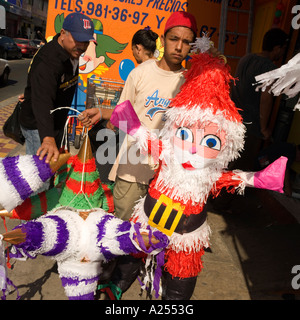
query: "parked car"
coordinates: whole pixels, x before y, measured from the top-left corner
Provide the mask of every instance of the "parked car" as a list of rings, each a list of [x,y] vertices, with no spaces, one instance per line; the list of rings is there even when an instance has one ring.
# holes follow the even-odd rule
[[[0,84],[4,86],[5,85],[8,83],[8,79],[11,69],[11,68],[7,60],[4,59],[0,59]]]
[[[11,58],[16,58],[20,59],[22,58],[22,54],[21,50],[17,45],[13,39],[9,37],[0,35],[0,58],[6,59]]]
[[[42,40],[36,39],[34,39],[32,40],[37,47],[38,48],[40,48]]]
[[[14,38],[15,41],[17,45],[21,50],[23,56],[26,56],[31,57],[36,53],[38,49],[34,42],[32,40],[23,38]]]

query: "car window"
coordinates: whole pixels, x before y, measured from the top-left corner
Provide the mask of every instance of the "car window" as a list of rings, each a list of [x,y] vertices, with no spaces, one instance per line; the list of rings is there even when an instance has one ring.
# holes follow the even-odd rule
[[[1,43],[3,44],[8,43],[9,38],[5,37],[1,37]]]
[[[16,42],[20,44],[28,44],[28,40],[19,39],[15,39]]]

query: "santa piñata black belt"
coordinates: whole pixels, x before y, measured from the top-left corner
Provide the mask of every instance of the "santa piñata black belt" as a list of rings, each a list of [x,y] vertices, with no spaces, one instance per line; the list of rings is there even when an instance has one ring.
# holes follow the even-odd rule
[[[158,199],[156,199],[147,194],[144,204],[144,209],[145,213],[149,218],[149,225],[156,228],[162,232],[169,236],[175,232],[181,234],[188,233],[193,231],[199,228],[206,220],[207,216],[207,212],[205,206],[202,212],[198,214],[191,214],[187,217],[184,213],[185,206],[178,202],[176,202],[166,196],[162,194]]]

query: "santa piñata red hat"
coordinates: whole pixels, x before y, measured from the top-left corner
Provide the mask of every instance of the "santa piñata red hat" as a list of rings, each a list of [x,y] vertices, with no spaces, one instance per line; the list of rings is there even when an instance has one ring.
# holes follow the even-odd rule
[[[242,118],[237,109],[234,103],[230,98],[230,81],[234,80],[230,73],[230,69],[228,65],[224,63],[224,60],[218,57],[214,57],[207,53],[205,53],[192,55],[191,68],[185,73],[186,81],[181,88],[181,90],[172,101],[170,107],[185,107],[185,109],[192,109],[196,107],[203,109],[211,109],[213,114],[221,113],[224,118],[231,121],[242,122]]]

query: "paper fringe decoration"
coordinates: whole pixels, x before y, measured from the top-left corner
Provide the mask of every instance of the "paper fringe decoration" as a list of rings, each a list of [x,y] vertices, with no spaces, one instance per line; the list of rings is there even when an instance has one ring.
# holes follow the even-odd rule
[[[295,97],[300,91],[300,53],[297,54],[285,64],[279,68],[263,74],[259,75],[255,77],[256,83],[256,91],[260,90],[264,91],[270,86],[271,86],[268,92],[274,94],[274,96],[278,96],[281,94],[285,94],[289,98]],[[300,110],[300,97],[297,103],[294,108],[294,110]]]
[[[68,206],[77,209],[81,209],[83,210],[88,209],[97,208],[101,207],[102,203],[102,196],[104,192],[100,185],[100,180],[99,175],[97,171],[95,160],[94,158],[89,160],[85,163],[82,163],[80,159],[76,156],[71,157],[68,163],[68,175],[59,200],[59,204],[63,206]]]
[[[21,299],[20,298],[17,288],[9,278],[8,279],[7,273],[7,269],[5,251],[4,246],[2,241],[4,236],[0,235],[0,288],[1,300],[6,300],[6,296],[10,291],[10,287],[12,287],[16,289],[17,293],[17,300]]]
[[[0,179],[1,183],[0,202],[4,209],[9,212],[21,204],[35,192],[39,190],[43,185],[45,181],[47,181],[62,164],[65,163],[70,156],[70,154],[61,154],[57,162],[50,162],[50,164],[46,163],[44,159],[40,161],[38,156],[34,155],[21,155],[13,157],[7,157],[0,160]]]
[[[42,192],[27,199],[20,205],[15,208],[12,212],[11,218],[13,219],[30,220],[35,219],[45,214],[53,209],[57,206],[60,196],[60,191],[56,188],[52,188],[52,189]]]
[[[39,189],[43,184],[47,180],[53,175],[50,165],[43,161],[39,160],[38,156],[25,155],[23,156],[9,157],[5,158],[0,161],[0,179],[1,183],[0,202],[7,211],[10,211],[19,205],[33,193]]]
[[[214,46],[214,44],[210,39],[207,34],[208,33],[203,33],[202,37],[197,37],[194,43],[191,44],[191,52],[195,54],[207,52],[210,48]]]
[[[21,234],[26,234],[26,240],[23,242],[14,246],[18,252],[30,258],[35,258],[38,254],[51,257],[57,261],[59,274],[66,293],[70,300],[89,300],[93,299],[101,271],[101,261],[108,261],[118,256],[133,253],[137,253],[142,251],[151,254],[157,254],[168,245],[168,237],[158,231],[152,234],[159,240],[159,243],[146,248],[141,240],[140,229],[139,225],[135,225],[130,222],[119,219],[101,209],[91,212],[85,220],[72,210],[62,209],[50,212],[46,215],[17,227]],[[140,246],[135,242],[136,234],[139,239]]]
[[[212,57],[206,53],[194,55],[193,54],[191,62],[192,66],[185,74],[186,81],[181,87],[180,91],[171,102],[170,107],[183,108],[193,111],[196,109],[204,110],[209,108],[213,114],[221,113],[225,120],[241,123],[242,119],[234,103],[230,98],[229,91],[230,93],[230,82],[235,79],[230,74],[230,70],[229,66],[225,64],[223,60]]]
[[[87,134],[78,154],[70,158],[66,167],[61,172],[62,177],[56,176],[55,183],[57,184],[65,179],[64,185],[62,189],[62,193],[59,201],[59,205],[81,210],[89,210],[93,208],[102,208],[108,212],[114,212],[113,196],[112,193],[114,183],[108,184],[102,183],[100,177],[96,164],[96,160],[93,156],[88,135]]]
[[[63,164],[56,172],[54,178],[54,188],[40,193],[26,199],[10,213],[1,212],[0,216],[5,216],[13,219],[30,220],[35,219],[58,207],[65,206],[79,210],[89,210],[92,208],[101,208],[110,213],[114,212],[113,194],[112,194],[114,183],[109,183],[105,184],[101,182],[98,170],[97,169],[95,159],[92,154],[91,149],[89,153],[90,144],[87,140],[87,155],[85,158],[83,151],[85,148],[85,142],[77,155],[70,157],[67,163]]]

